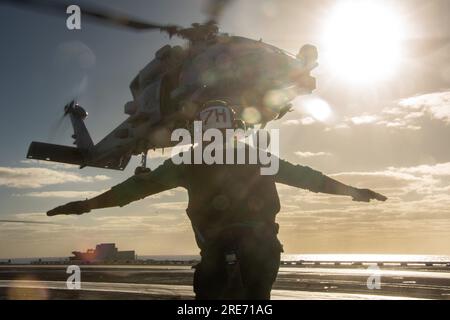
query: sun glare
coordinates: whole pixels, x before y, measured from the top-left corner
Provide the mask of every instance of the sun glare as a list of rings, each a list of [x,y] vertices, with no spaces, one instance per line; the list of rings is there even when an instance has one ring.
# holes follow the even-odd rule
[[[386,3],[376,0],[358,0],[352,1],[340,2],[335,6],[327,20],[324,30],[323,39],[324,59],[326,64],[336,75],[345,80],[357,84],[365,84],[386,79],[394,73],[402,57],[401,41],[404,37],[405,28],[402,16]]]
[[[324,100],[318,97],[312,96],[304,96],[296,98],[293,102],[294,108],[298,111],[305,114],[309,115],[317,121],[321,122],[325,122],[329,120],[332,115],[332,110],[329,104]]]

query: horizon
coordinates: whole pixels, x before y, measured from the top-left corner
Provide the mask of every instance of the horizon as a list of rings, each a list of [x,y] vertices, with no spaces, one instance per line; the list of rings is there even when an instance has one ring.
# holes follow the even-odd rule
[[[425,40],[450,36],[450,1],[388,0],[366,0],[362,6],[348,7],[348,0],[295,1],[233,1],[224,14],[220,26],[222,31],[266,42],[296,54],[303,44],[312,43],[318,46],[320,66],[312,73],[318,83],[315,94],[294,100],[295,109],[279,121],[271,122],[266,129],[280,129],[280,155],[282,159],[318,170],[344,183],[386,194],[389,199],[386,203],[354,203],[350,198],[318,194],[277,184],[282,206],[276,220],[280,225],[280,240],[287,254],[334,254],[373,254],[450,255],[450,150],[447,139],[450,133],[450,41],[437,48]],[[2,114],[0,121],[0,144],[2,148],[0,164],[0,255],[14,260],[24,256],[57,257],[77,249],[85,250],[96,243],[114,242],[122,249],[128,248],[151,255],[196,255],[198,250],[186,211],[188,194],[180,187],[122,207],[99,210],[80,216],[47,217],[45,212],[59,205],[99,194],[130,177],[140,160],[135,156],[123,172],[92,168],[79,169],[75,166],[26,159],[26,151],[31,141],[71,145],[71,129],[67,119],[62,122],[63,106],[75,96],[89,113],[86,125],[94,141],[98,142],[125,118],[123,107],[131,98],[129,84],[135,76],[154,56],[155,52],[166,44],[181,45],[183,41],[158,33],[134,33],[98,25],[82,20],[82,30],[68,31],[65,22],[67,16],[52,17],[2,5],[0,36],[6,44],[0,58],[0,79]],[[113,8],[150,21],[184,25],[203,20],[202,0],[178,0],[91,1],[104,8]],[[149,166],[154,169],[170,156],[170,150],[149,152]],[[408,42],[412,37],[426,44],[417,51]],[[379,26],[376,17],[385,17],[386,25]]]
[[[298,261],[302,260],[309,261],[320,261],[324,259],[327,261],[346,261],[350,260],[359,261],[383,261],[387,262],[392,261],[398,262],[419,261],[450,262],[450,255],[434,254],[351,254],[329,253],[324,253],[316,254],[312,253],[304,254],[295,254],[287,253],[289,254],[282,253],[281,257],[281,261]],[[195,258],[200,258],[200,254],[189,254],[175,255],[171,254],[163,255],[158,255],[136,254],[138,260],[147,259],[180,261]],[[4,263],[10,260],[13,262],[15,260],[30,260],[27,262],[31,262],[35,259],[46,261],[53,261],[49,259],[56,259],[59,261],[66,261],[70,256],[41,256],[37,257],[27,257],[5,258],[0,258],[0,262]],[[437,261],[431,259],[431,258],[438,259]],[[175,258],[181,258],[178,260]]]

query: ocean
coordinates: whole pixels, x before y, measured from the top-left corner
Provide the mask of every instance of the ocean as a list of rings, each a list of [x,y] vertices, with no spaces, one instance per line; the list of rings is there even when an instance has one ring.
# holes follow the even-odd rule
[[[450,262],[450,255],[414,255],[392,254],[282,254],[282,261],[356,261],[354,262],[360,261],[375,262],[380,261],[391,262]],[[138,259],[146,260],[167,261],[180,261],[199,260],[201,256],[197,255],[138,255]],[[60,261],[62,262],[68,259],[68,257],[35,257],[33,258],[24,258],[0,259],[0,263],[8,262],[8,260],[15,264],[28,264],[34,261],[41,259],[41,261]]]

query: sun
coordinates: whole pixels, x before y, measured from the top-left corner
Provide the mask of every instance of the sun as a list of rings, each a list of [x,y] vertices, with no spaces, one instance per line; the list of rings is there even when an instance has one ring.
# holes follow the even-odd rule
[[[367,84],[386,79],[394,74],[402,58],[402,41],[405,35],[405,25],[401,15],[383,1],[375,0],[357,0],[351,1],[339,2],[330,13],[326,20],[322,39],[325,64],[338,76],[344,80],[357,84]]]

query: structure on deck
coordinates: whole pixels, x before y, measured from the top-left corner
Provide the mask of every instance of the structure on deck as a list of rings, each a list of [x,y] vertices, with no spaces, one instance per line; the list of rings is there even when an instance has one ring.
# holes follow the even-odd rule
[[[106,243],[102,244],[98,244],[95,249],[89,249],[85,252],[74,251],[72,252],[73,256],[68,259],[71,261],[86,262],[90,263],[91,262],[133,262],[136,260],[136,256],[135,251],[119,251],[115,244],[116,243]]]

